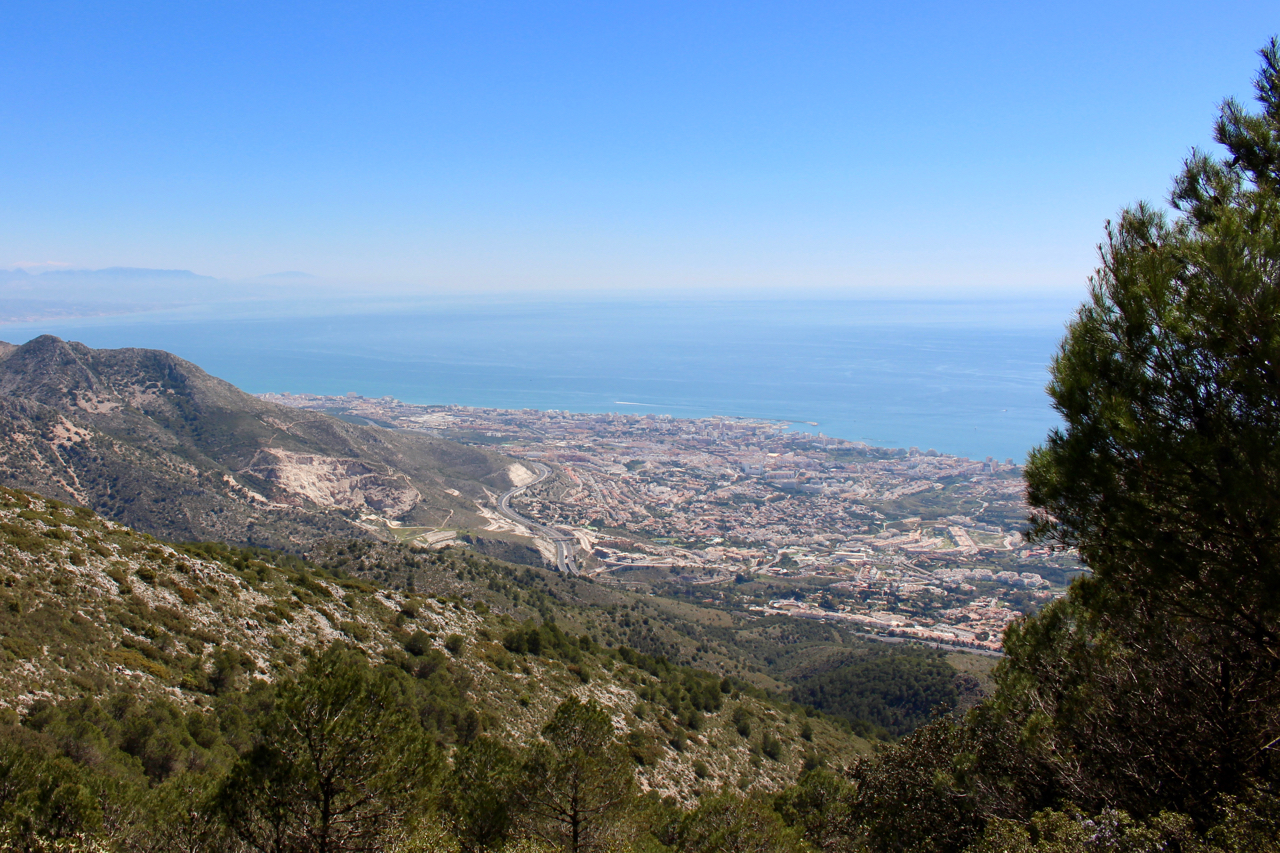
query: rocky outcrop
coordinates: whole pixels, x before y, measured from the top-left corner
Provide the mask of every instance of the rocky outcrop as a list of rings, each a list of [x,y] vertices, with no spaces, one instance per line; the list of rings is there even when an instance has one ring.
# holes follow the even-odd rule
[[[322,507],[369,511],[391,518],[399,518],[409,513],[417,504],[422,495],[402,477],[377,472],[361,460],[336,458],[315,454],[303,454],[275,448],[266,448],[258,453],[251,464],[242,471],[269,482],[301,505],[307,503]]]

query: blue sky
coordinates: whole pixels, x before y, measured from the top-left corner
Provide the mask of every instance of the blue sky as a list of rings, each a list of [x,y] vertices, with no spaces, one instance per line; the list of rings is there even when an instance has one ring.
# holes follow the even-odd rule
[[[6,3],[0,13],[5,39],[4,82],[0,88],[0,266],[182,268],[233,279],[293,269],[347,281],[353,289],[828,293],[1058,293],[1082,290],[1106,219],[1133,200],[1161,198],[1192,145],[1206,145],[1222,97],[1250,98],[1258,48],[1280,28],[1276,3],[871,4],[853,3],[472,2],[451,3]]]

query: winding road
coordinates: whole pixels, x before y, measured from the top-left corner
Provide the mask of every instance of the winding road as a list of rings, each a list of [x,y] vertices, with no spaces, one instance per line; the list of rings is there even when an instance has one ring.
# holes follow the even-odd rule
[[[551,469],[542,463],[531,462],[538,474],[537,478],[527,484],[510,489],[499,498],[497,509],[502,515],[511,520],[534,531],[555,544],[557,568],[563,573],[574,576],[578,573],[574,556],[576,537],[528,518],[511,509],[510,500],[516,495],[530,487],[542,482],[551,475]]]

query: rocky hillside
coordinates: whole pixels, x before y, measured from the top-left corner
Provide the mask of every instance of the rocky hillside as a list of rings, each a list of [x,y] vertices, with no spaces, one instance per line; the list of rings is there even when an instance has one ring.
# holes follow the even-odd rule
[[[174,541],[213,540],[264,545],[294,550],[327,535],[367,535],[396,526],[483,528],[488,522],[476,511],[488,492],[509,487],[506,469],[511,461],[494,453],[433,438],[347,423],[320,413],[300,411],[262,401],[166,352],[140,349],[98,350],[44,335],[20,346],[0,345],[0,484],[31,490],[92,508],[108,518]]]
[[[697,792],[730,783],[744,789],[771,789],[793,780],[807,761],[845,762],[868,745],[830,722],[741,682],[601,641],[601,634],[615,635],[633,595],[601,589],[612,603],[596,609],[596,637],[526,617],[530,604],[548,606],[549,598],[531,581],[522,606],[491,606],[470,579],[535,570],[501,565],[459,550],[415,574],[414,591],[396,590],[291,557],[214,545],[174,547],[76,507],[15,490],[1,489],[0,508],[0,704],[20,713],[82,697],[165,697],[181,705],[210,708],[230,691],[243,691],[299,668],[309,651],[338,643],[360,649],[374,663],[396,665],[432,686],[441,699],[440,736],[446,741],[480,730],[521,743],[531,740],[565,697],[593,698],[608,709],[636,764],[643,787],[688,800]]]

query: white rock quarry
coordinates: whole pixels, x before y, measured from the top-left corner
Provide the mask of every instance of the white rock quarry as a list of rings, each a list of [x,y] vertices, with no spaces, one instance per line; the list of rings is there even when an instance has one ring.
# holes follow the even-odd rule
[[[298,453],[275,448],[267,448],[259,451],[244,471],[272,482],[290,495],[317,506],[372,511],[384,516],[394,518],[408,513],[422,497],[418,490],[400,477],[378,472],[359,460]]]
[[[506,472],[513,486],[520,487],[528,485],[537,479],[538,475],[521,464],[517,462],[507,467]]]

